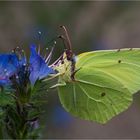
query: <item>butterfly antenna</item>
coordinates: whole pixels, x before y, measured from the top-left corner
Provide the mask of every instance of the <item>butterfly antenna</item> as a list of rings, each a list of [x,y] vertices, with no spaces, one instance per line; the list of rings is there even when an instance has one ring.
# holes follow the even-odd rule
[[[67,42],[66,38],[62,35],[60,35],[57,37],[61,39],[63,43],[65,48],[67,48],[67,46],[68,46],[66,42]]]
[[[60,28],[62,28],[64,32],[66,38],[65,41],[67,41],[67,49],[72,51],[72,47],[71,42],[69,37],[68,32],[65,26],[60,26]]]

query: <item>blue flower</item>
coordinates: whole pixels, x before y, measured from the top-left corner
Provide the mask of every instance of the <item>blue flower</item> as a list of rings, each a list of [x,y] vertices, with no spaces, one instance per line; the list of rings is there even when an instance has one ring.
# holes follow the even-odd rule
[[[48,76],[49,74],[54,73],[54,70],[50,67],[49,67],[44,58],[42,58],[40,54],[36,51],[37,47],[35,45],[31,45],[30,49],[31,53],[29,62],[29,66],[27,60],[24,54],[23,50],[16,51],[16,49],[13,54],[1,54],[0,57],[0,86],[3,86],[13,84],[12,82],[15,81],[13,82],[21,85],[21,86],[25,84],[25,80],[27,83],[27,79],[29,79],[31,84],[34,85],[36,81],[44,78]],[[15,79],[10,79],[11,77]]]
[[[43,59],[39,53],[38,54],[36,49],[38,48],[34,45],[31,45],[30,50],[31,50],[30,63],[30,80],[32,85],[34,85],[36,81],[44,78],[50,74],[54,73],[54,70],[47,65],[44,58]]]
[[[14,54],[1,54],[0,57],[0,84],[1,86],[10,84],[10,82],[9,78],[16,73],[17,73],[17,72],[19,65],[18,57]]]

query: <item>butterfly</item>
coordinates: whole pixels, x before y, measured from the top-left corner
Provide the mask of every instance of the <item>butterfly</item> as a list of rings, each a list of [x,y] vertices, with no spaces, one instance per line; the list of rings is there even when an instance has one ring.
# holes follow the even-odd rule
[[[111,119],[125,110],[132,104],[133,94],[138,92],[140,89],[140,48],[134,48],[132,49],[128,48],[116,50],[106,50],[86,52],[76,56],[75,57],[72,51],[67,32],[65,27],[63,25],[62,27],[66,33],[67,43],[69,45],[68,49],[64,53],[62,58],[56,68],[59,74],[59,79],[57,84],[60,101],[63,107],[74,116],[87,120],[94,121],[103,124],[107,123]]]

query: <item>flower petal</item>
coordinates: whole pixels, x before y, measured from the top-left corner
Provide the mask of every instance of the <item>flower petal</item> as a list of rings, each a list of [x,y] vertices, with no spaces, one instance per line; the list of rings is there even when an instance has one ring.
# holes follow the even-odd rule
[[[38,48],[34,45],[31,45],[30,50],[31,50],[30,63],[30,71],[31,69],[30,78],[31,84],[33,84],[37,81],[36,80],[44,78],[50,74],[55,72],[54,71],[52,68],[51,68],[46,64],[44,59],[37,53],[36,48]]]
[[[19,65],[18,59],[16,55],[14,54],[1,54],[0,57],[0,85],[10,84],[8,83],[10,82],[9,77],[11,76],[18,71],[17,70],[17,69]]]

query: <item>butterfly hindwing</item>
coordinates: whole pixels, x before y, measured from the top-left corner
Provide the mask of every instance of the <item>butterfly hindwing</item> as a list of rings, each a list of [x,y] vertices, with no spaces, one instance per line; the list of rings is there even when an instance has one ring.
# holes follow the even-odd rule
[[[129,107],[132,102],[132,95],[140,90],[140,49],[123,49],[118,51],[117,50],[105,51],[99,51],[84,53],[78,56],[76,64],[76,69],[80,69],[75,73],[75,81],[71,80],[72,81],[67,81],[60,76],[59,82],[61,83],[64,80],[66,84],[58,87],[60,100],[64,108],[69,112],[75,116],[82,118],[82,119],[95,121],[101,123],[105,123],[113,117],[117,115],[125,110]]]

